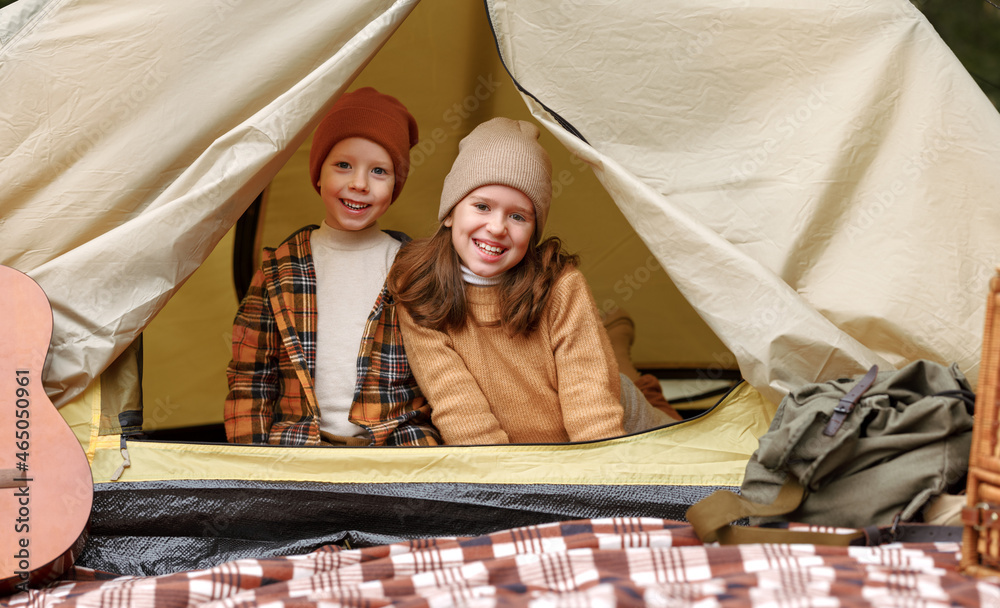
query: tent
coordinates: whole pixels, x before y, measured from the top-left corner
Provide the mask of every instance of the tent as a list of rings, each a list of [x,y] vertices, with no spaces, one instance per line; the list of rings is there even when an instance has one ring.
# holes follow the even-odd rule
[[[887,370],[917,358],[956,363],[975,382],[986,281],[1000,255],[994,162],[1000,150],[1000,117],[918,11],[908,1],[811,3],[738,1],[689,3],[591,2],[487,1],[484,6],[382,0],[264,4],[145,3],[20,0],[0,10],[0,91],[9,120],[0,134],[0,262],[28,273],[44,288],[53,306],[55,327],[46,373],[47,390],[87,448],[97,484],[98,522],[110,522],[122,546],[100,545],[101,558],[119,564],[124,544],[138,554],[153,522],[193,505],[188,517],[162,524],[182,529],[200,516],[199,556],[261,549],[233,533],[262,525],[253,513],[277,513],[282,493],[297,492],[307,506],[333,503],[350,524],[378,514],[363,542],[404,533],[433,533],[431,511],[454,498],[456,516],[478,526],[581,515],[587,511],[656,509],[667,516],[713,488],[738,486],[742,468],[777,401],[792,385],[856,373],[874,363]],[[266,214],[278,215],[286,185],[305,182],[294,166],[317,119],[340,92],[372,83],[412,105],[423,128],[414,177],[386,224],[420,237],[429,232],[440,180],[461,135],[485,116],[526,112],[548,130],[546,147],[567,152],[556,159],[557,196],[548,228],[581,252],[599,303],[628,307],[645,332],[635,351],[641,360],[717,371],[737,367],[746,382],[706,415],[669,429],[590,445],[412,450],[285,452],[265,448],[126,440],[139,426],[139,379],[162,373],[168,392],[142,398],[143,415],[156,426],[210,422],[222,406],[218,389],[199,388],[171,360],[189,358],[219,386],[222,368],[196,363],[203,350],[224,366],[226,330],[236,305],[217,257],[243,210],[267,187]],[[177,568],[166,537],[165,531],[131,567]],[[216,297],[229,301],[207,332],[198,316]],[[198,303],[197,312],[179,310],[172,326],[165,314],[184,296]],[[484,522],[483,506],[506,509],[511,518]],[[170,347],[177,326],[193,330],[193,341]],[[404,60],[425,44],[432,59]],[[515,83],[522,108],[503,97]],[[276,238],[311,220],[293,219]]]

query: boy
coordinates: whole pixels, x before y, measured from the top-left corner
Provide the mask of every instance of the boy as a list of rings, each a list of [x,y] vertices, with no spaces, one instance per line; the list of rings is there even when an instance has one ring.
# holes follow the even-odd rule
[[[404,236],[380,231],[376,222],[400,194],[409,170],[409,150],[419,141],[416,120],[398,100],[368,87],[341,96],[315,131],[309,158],[311,180],[327,209],[323,225],[302,228],[277,247],[264,249],[263,260],[239,309],[233,326],[233,358],[227,370],[230,391],[225,404],[225,428],[229,442],[295,445],[433,445],[441,442],[437,431],[430,422],[430,410],[410,371],[398,326],[395,308],[385,288],[385,277]]]

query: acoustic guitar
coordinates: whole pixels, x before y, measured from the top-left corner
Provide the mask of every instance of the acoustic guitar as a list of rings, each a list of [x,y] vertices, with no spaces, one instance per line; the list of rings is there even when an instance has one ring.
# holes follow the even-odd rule
[[[93,485],[90,467],[79,441],[47,396],[42,385],[42,371],[52,332],[51,307],[42,289],[27,275],[6,266],[0,266],[0,596],[47,583],[65,573],[83,549],[93,500]]]

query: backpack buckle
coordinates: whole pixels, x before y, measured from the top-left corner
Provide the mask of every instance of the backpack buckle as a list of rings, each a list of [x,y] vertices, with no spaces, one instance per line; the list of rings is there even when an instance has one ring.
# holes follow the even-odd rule
[[[832,415],[823,431],[823,435],[828,436],[833,436],[840,428],[848,415],[851,413],[862,396],[871,386],[874,382],[878,371],[877,365],[873,365],[859,382],[839,400],[837,405],[834,409]]]

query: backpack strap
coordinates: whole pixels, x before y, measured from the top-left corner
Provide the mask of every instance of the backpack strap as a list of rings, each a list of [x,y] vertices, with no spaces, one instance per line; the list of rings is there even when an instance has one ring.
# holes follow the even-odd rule
[[[741,495],[725,490],[719,490],[691,506],[685,516],[702,542],[718,542],[724,545],[754,543],[797,543],[846,546],[859,539],[865,539],[865,532],[860,530],[848,534],[828,533],[765,527],[752,527],[732,524],[747,517],[784,515],[798,508],[805,496],[805,488],[795,480],[789,477],[781,487],[777,496],[771,504],[754,503]]]
[[[864,393],[869,389],[876,379],[878,369],[877,365],[873,365],[859,382],[848,392],[840,399],[823,431],[823,435],[828,436],[833,436],[839,430],[847,416],[851,413]]]
[[[734,525],[733,522],[749,517],[785,515],[795,510],[804,499],[805,490],[798,482],[790,478],[783,484],[775,500],[769,504],[755,503],[740,495],[726,490],[719,490],[691,506],[685,515],[699,539],[704,543],[717,542],[722,545],[768,543],[788,543],[839,546],[857,545],[872,546],[894,542],[957,542],[961,540],[963,527],[922,524],[904,524],[897,522],[890,526],[873,526],[846,533],[822,532],[789,529],[778,527],[757,527]]]

